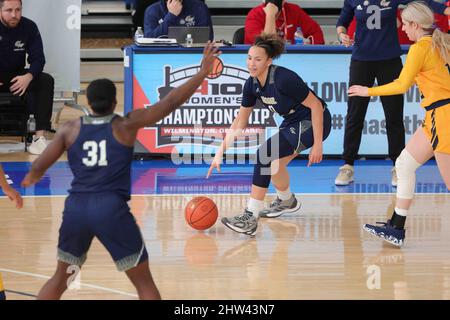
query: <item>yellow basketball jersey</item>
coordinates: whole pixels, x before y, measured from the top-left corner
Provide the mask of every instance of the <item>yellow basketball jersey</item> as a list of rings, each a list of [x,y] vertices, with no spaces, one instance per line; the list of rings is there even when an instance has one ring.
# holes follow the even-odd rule
[[[448,99],[450,98],[450,72],[449,67],[440,56],[439,52],[432,50],[432,40],[431,36],[424,36],[416,43],[411,46],[407,56],[405,64],[398,79],[388,84],[376,87],[369,88],[369,96],[401,94],[407,91],[412,84],[416,82],[422,94],[421,106],[426,107],[437,101]]]
[[[426,107],[437,101],[448,99],[450,98],[450,71],[449,67],[440,56],[439,52],[432,50],[432,37],[422,37],[416,45],[420,46],[422,50],[426,53],[422,68],[415,78],[416,82],[423,96],[421,103],[421,107]]]

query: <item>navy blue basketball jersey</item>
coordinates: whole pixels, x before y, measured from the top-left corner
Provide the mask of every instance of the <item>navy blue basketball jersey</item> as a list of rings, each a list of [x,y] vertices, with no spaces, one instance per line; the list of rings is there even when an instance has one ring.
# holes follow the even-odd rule
[[[269,68],[266,84],[262,87],[257,78],[249,77],[244,86],[242,104],[243,107],[254,107],[258,99],[268,108],[273,112],[277,113],[284,117],[286,123],[295,122],[311,118],[311,112],[309,108],[305,107],[302,103],[306,98],[311,90],[309,88],[298,74],[286,68],[272,64]]]
[[[109,191],[116,192],[124,196],[128,199],[130,198],[131,187],[130,176],[133,148],[121,144],[113,137],[112,120],[118,115],[112,114],[107,116],[101,117],[85,116],[81,117],[81,125],[79,134],[75,141],[68,150],[68,159],[70,167],[74,177],[69,193],[95,193]]]

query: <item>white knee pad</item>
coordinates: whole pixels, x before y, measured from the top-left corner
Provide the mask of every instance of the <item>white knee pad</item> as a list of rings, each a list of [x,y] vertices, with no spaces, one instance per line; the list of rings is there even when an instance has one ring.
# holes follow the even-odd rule
[[[415,181],[416,171],[422,164],[416,161],[410,153],[405,149],[404,149],[396,160],[395,166],[398,180],[397,193],[397,197],[403,199],[413,199],[415,188]]]

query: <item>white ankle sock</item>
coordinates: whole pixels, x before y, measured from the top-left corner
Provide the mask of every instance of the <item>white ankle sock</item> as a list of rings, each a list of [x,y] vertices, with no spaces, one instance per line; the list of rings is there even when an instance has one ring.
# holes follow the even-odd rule
[[[401,209],[397,207],[394,208],[396,209],[394,209],[397,215],[403,216],[406,217],[408,213],[408,210],[406,209]]]
[[[253,213],[255,217],[259,218],[258,213],[264,209],[264,201],[258,200],[251,198],[249,198],[247,205],[247,210]]]
[[[281,191],[277,189],[276,190],[278,198],[279,198],[283,201],[288,200],[292,197],[292,191],[291,193],[289,186],[285,191]]]

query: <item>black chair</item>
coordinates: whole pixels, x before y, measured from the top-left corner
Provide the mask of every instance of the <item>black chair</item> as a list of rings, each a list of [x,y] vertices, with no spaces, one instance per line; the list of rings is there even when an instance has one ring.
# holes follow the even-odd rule
[[[232,39],[233,44],[244,44],[245,30],[245,28],[243,27],[236,30],[233,36],[233,41]]]
[[[22,141],[25,142],[25,152],[27,149],[27,122],[28,118],[27,105],[24,97],[16,96],[10,93],[0,93],[0,136],[18,136],[22,137]]]

